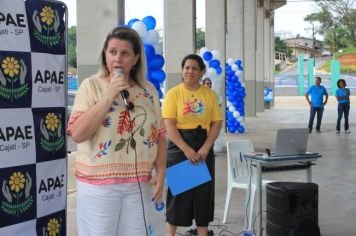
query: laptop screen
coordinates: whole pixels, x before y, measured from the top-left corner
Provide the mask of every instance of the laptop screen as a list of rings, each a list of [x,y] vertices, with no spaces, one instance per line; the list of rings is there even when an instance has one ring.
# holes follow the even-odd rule
[[[308,137],[308,128],[294,128],[292,129],[280,129],[277,131],[276,144],[275,148],[274,153],[275,156],[284,155],[288,155],[305,154],[307,149]]]

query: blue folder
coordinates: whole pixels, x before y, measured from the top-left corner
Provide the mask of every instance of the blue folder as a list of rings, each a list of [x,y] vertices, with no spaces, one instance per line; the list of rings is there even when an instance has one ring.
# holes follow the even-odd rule
[[[173,196],[175,196],[181,193],[207,182],[211,180],[211,177],[209,171],[205,162],[200,162],[197,164],[193,164],[187,160],[182,162],[181,162],[168,168],[167,169],[166,177],[167,183],[171,191]]]

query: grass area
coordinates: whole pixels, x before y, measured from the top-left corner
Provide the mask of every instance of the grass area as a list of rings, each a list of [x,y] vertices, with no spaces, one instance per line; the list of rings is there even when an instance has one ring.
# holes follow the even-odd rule
[[[354,47],[348,47],[350,48],[346,48],[342,49],[342,52],[335,53],[335,59],[337,59],[345,55],[356,55],[356,48]],[[352,65],[343,65],[342,60],[341,63],[341,73],[356,73],[356,66]],[[327,61],[318,69],[320,69],[327,72],[331,72],[331,63],[332,59],[331,59]]]

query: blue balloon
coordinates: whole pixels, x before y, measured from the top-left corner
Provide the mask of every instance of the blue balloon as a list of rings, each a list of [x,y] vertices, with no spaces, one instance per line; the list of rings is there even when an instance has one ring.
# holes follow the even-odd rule
[[[156,25],[156,21],[154,17],[152,16],[147,16],[143,18],[142,21],[146,26],[147,30],[152,30],[154,29]]]
[[[157,89],[158,95],[161,100],[163,97],[163,93],[161,89]]]
[[[134,23],[140,20],[136,18],[132,19],[127,23],[127,25],[130,29]]]
[[[219,65],[219,67],[215,68],[216,70],[216,72],[219,76],[222,72],[222,69]]]
[[[213,56],[211,52],[210,51],[206,51],[205,53],[204,51],[203,58],[205,61],[210,61],[211,60]]]
[[[151,73],[151,78],[159,82],[160,83],[162,83],[165,79],[166,76],[164,71],[161,69],[157,70],[152,70]]]
[[[241,62],[242,63],[240,59],[239,59],[235,61],[235,64],[239,66],[241,66]]]
[[[237,129],[238,133],[244,133],[245,131],[244,127],[243,126],[239,126]]]
[[[148,64],[150,60],[154,57],[155,53],[155,50],[153,46],[149,44],[144,44],[144,48],[146,53],[147,63]]]
[[[229,125],[228,130],[230,133],[235,133],[236,131],[236,129],[234,127],[230,126]]]
[[[209,63],[209,67],[211,67],[216,68],[220,66],[220,62],[218,60],[214,59],[215,60],[211,60]]]
[[[148,61],[148,66],[150,70],[158,70],[162,68],[164,64],[164,59],[162,55],[157,54],[155,55],[149,60]]]

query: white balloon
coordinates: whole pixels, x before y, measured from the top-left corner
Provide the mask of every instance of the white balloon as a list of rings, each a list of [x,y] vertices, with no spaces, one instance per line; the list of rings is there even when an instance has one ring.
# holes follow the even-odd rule
[[[143,40],[146,43],[153,45],[158,43],[159,41],[159,35],[156,31],[152,30],[148,30]]]
[[[203,55],[207,50],[208,52],[208,48],[206,47],[202,47],[199,52],[200,52],[200,55],[203,56]]]
[[[231,67],[231,68],[233,71],[237,71],[238,70],[238,66],[235,64],[234,63]]]
[[[156,55],[157,54],[158,54],[162,55],[163,51],[162,45],[159,43],[155,43],[157,44],[151,45],[154,47]]]
[[[213,56],[213,60],[214,59],[220,60],[221,56],[221,55],[220,51],[216,50],[214,50],[211,52]]]
[[[240,123],[244,120],[243,117],[239,116],[238,118],[237,116],[237,119]],[[239,112],[238,111],[238,113],[239,113]]]
[[[240,78],[242,76],[243,72],[244,71],[239,70],[238,69],[235,73],[236,76]]]
[[[205,63],[206,68],[209,68],[209,62],[208,62],[204,60],[204,65]]]
[[[234,60],[231,58],[229,58],[227,62],[230,66],[233,66],[234,64]]]
[[[241,116],[240,115],[238,111],[234,111],[233,113],[233,117],[237,119]]]
[[[229,105],[229,111],[233,113],[234,111],[235,113],[236,109],[232,104],[230,107]]]
[[[245,87],[245,82],[241,82],[241,87]]]
[[[144,38],[147,32],[147,30],[146,26],[143,22],[139,21],[137,21],[132,25],[132,29],[133,29],[139,34],[141,38]]]
[[[231,102],[227,101],[226,104],[226,105],[228,108],[231,104]]]
[[[217,74],[215,69],[213,68],[208,68],[207,73],[206,71],[207,77],[209,77],[211,79],[215,78]]]

